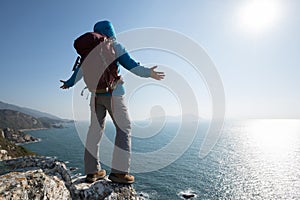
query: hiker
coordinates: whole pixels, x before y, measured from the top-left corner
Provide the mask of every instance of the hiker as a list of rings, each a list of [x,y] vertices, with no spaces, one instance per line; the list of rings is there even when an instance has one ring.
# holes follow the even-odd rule
[[[116,128],[116,132],[115,145],[112,160],[112,165],[111,172],[108,178],[113,182],[122,183],[134,183],[134,176],[129,174],[131,145],[131,125],[128,114],[127,107],[124,101],[124,96],[125,92],[122,78],[119,79],[113,90],[109,91],[92,92],[90,103],[91,115],[91,120],[86,140],[84,156],[84,162],[86,178],[86,182],[92,183],[97,180],[104,178],[106,174],[105,170],[101,168],[99,157],[99,144],[105,128],[105,119],[107,111],[110,115]],[[133,59],[122,45],[116,41],[116,35],[112,23],[108,21],[100,21],[94,25],[94,32],[105,36],[112,41],[112,45],[114,50],[116,59],[113,63],[117,66],[118,74],[120,64],[126,69],[138,76],[147,78],[150,77],[157,80],[162,80],[165,76],[164,72],[154,71],[158,67],[147,68],[141,65]],[[81,67],[77,67],[70,78],[66,81],[60,80],[63,84],[60,88],[66,89],[75,85],[83,76],[83,71]]]

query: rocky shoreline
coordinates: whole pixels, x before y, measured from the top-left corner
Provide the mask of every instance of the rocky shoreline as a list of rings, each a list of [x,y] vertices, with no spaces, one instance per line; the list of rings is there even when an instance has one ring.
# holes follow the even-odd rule
[[[107,177],[91,184],[85,182],[85,176],[79,177],[71,174],[77,169],[73,167],[67,168],[65,163],[56,159],[57,158],[39,156],[23,147],[22,144],[37,142],[41,141],[41,139],[31,136],[27,131],[39,130],[51,128],[64,128],[60,120],[55,120],[47,118],[37,118],[14,111],[8,110],[2,110],[2,117],[0,133],[0,200],[27,200],[36,199],[63,200],[78,199],[92,200],[96,199],[109,200],[138,200],[144,197],[137,195],[132,185],[119,184],[111,182]]]
[[[32,157],[27,157],[8,160],[0,162],[0,199],[8,200],[9,199],[21,199],[25,200],[34,199],[59,199],[63,200],[76,199],[92,199],[115,200],[138,200],[143,198],[137,195],[132,185],[112,183],[107,177],[92,184],[83,182],[85,177],[78,177],[72,180],[71,178],[70,171],[66,166],[64,162],[60,161],[55,158],[49,157],[34,156]]]
[[[48,128],[30,128],[28,129],[19,129],[20,132],[30,131],[41,130],[50,129]]]
[[[22,144],[26,143],[39,142],[41,139],[34,137],[28,134],[21,131],[20,130],[16,131],[14,129],[8,128],[4,128],[6,129],[0,130],[0,136],[16,144]]]

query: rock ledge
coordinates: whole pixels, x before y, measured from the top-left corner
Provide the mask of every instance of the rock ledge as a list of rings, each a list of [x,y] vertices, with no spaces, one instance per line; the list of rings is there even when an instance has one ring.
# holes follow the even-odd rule
[[[33,199],[67,199],[93,199],[116,200],[136,200],[140,199],[131,185],[119,184],[113,183],[106,178],[92,184],[84,183],[84,177],[79,177],[72,180],[69,171],[64,163],[54,158],[48,157],[38,157],[34,156],[2,161],[0,163],[0,199],[22,199],[26,200]]]

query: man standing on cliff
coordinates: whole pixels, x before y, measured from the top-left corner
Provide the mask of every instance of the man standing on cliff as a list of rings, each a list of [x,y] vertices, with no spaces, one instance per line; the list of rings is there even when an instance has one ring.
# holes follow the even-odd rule
[[[122,79],[118,83],[112,92],[96,92],[92,94],[90,105],[91,113],[91,123],[88,131],[85,148],[84,163],[87,182],[92,182],[104,178],[106,174],[106,171],[102,169],[99,160],[99,144],[105,128],[105,119],[107,110],[113,120],[116,130],[115,146],[112,161],[112,168],[108,179],[118,183],[134,183],[134,177],[129,174],[131,145],[131,123],[129,119],[127,108],[124,101],[124,96],[125,92]],[[164,73],[155,71],[156,66],[148,68],[142,66],[132,58],[123,46],[117,42],[115,32],[112,24],[108,21],[100,21],[94,25],[94,32],[104,35],[112,42],[116,56],[116,60],[114,61],[118,68],[121,64],[126,69],[138,76],[147,78],[150,77],[157,80],[160,80],[164,78]],[[60,88],[66,89],[71,87],[84,76],[80,67],[78,67],[67,81],[60,81],[64,84]]]

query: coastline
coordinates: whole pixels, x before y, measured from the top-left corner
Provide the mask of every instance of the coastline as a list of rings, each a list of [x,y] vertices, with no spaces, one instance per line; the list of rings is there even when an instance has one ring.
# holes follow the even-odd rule
[[[17,131],[24,135],[31,135],[29,136],[34,138],[35,139],[30,141],[24,142],[16,142],[15,144],[18,146],[22,146],[27,144],[41,142],[42,140],[41,138],[37,138],[33,137],[30,133],[27,132],[31,131],[44,130],[51,129],[49,128],[31,128],[27,129],[20,129]]]
[[[19,146],[20,146],[28,144],[33,143],[41,142],[43,140],[39,138],[37,138],[37,140],[27,142],[19,143],[14,143]]]
[[[42,130],[51,129],[49,128],[31,128],[27,129],[19,129],[18,131],[22,132],[31,131]]]

